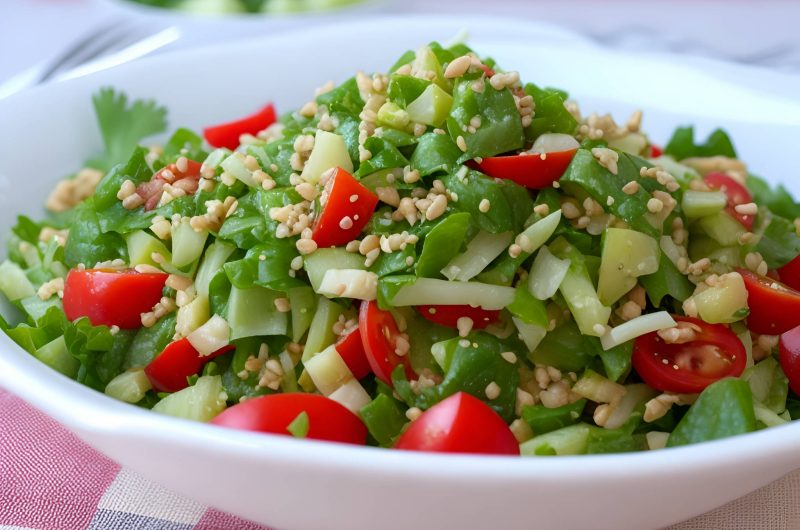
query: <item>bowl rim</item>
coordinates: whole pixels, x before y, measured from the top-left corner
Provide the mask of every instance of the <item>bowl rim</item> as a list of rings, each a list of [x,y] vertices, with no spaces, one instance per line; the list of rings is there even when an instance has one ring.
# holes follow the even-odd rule
[[[0,385],[47,413],[84,437],[147,439],[173,445],[219,447],[221,452],[232,450],[250,459],[280,459],[353,474],[380,472],[434,481],[461,476],[497,484],[547,478],[563,482],[585,482],[588,476],[634,478],[660,474],[674,475],[690,468],[695,472],[710,471],[745,457],[751,462],[774,461],[777,457],[793,466],[800,466],[800,454],[796,440],[800,439],[800,422],[791,422],[785,425],[719,440],[656,451],[594,455],[561,456],[556,458],[525,458],[473,455],[456,455],[385,450],[381,448],[354,446],[321,441],[299,440],[290,437],[234,430],[165,416],[118,401],[64,376],[35,359],[4,334],[0,332]],[[287,38],[296,38],[301,32],[320,32],[319,27],[225,44],[172,51],[117,67],[124,69],[141,69],[210,51],[234,53],[257,46],[268,46]],[[34,98],[59,90],[62,83],[84,83],[86,78],[76,78],[35,88],[0,101],[0,110],[23,98]],[[368,18],[326,26],[322,31],[340,31],[387,20],[397,23],[397,15]],[[426,15],[401,16],[406,22],[429,25],[445,21],[452,23],[453,17]],[[762,69],[703,59],[703,64],[718,64],[732,71],[758,72]],[[520,28],[537,25],[501,17],[489,17]],[[578,37],[575,46],[594,46]],[[565,474],[565,471],[579,469],[580,473]],[[658,57],[665,54],[643,54]],[[787,76],[798,81],[800,77]]]

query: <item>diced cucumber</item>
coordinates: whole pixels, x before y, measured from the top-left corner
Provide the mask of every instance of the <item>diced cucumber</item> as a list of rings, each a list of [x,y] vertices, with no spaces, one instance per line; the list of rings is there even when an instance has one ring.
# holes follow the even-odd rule
[[[215,352],[228,345],[230,341],[230,327],[225,319],[218,315],[213,315],[208,321],[190,333],[186,338],[189,342],[201,356],[207,356]]]
[[[737,273],[731,273],[720,276],[716,284],[692,295],[700,318],[709,323],[730,323],[744,319],[747,315],[747,303],[748,293],[741,275]]]
[[[319,289],[326,271],[334,269],[355,269],[366,270],[364,257],[357,253],[348,252],[343,248],[322,248],[304,257],[304,267],[308,276],[311,285],[315,292],[319,292]]]
[[[318,297],[317,308],[310,326],[307,339],[302,358],[303,362],[305,362],[328,346],[334,343],[336,336],[333,331],[333,326],[344,311],[344,308],[338,304],[323,297]]]
[[[42,264],[41,258],[37,247],[26,242],[21,242],[17,247],[25,262],[28,268],[36,268]]]
[[[309,328],[315,312],[317,303],[317,297],[311,287],[304,286],[289,289],[287,293],[290,303],[291,310],[292,340],[295,342],[300,342],[303,336]]]
[[[176,267],[181,268],[191,264],[201,256],[203,252],[208,234],[208,232],[204,230],[200,232],[195,231],[191,226],[188,219],[184,219],[172,228],[172,264]]]
[[[169,395],[164,398],[155,405],[152,410],[167,415],[197,421],[208,422],[225,409],[227,397],[222,386],[221,376],[201,376],[194,385]]]
[[[655,273],[658,269],[660,251],[658,242],[653,238],[643,233],[628,229],[614,228],[608,228],[605,232],[603,238],[603,245],[597,293],[601,302],[606,305],[611,305],[636,285],[637,277]]]
[[[746,369],[741,377],[749,384],[754,400],[762,404],[777,414],[785,411],[788,392],[788,381],[779,364],[774,357],[769,356],[757,364]]]
[[[563,238],[559,238],[551,245],[551,249],[557,257],[570,260],[570,266],[564,279],[559,286],[559,290],[563,296],[582,334],[586,335],[599,336],[603,335],[612,309],[604,305],[599,298],[592,281],[584,258],[577,249],[568,243]]]
[[[654,312],[656,313],[645,314],[612,328],[600,338],[603,349],[608,350],[635,338],[657,330],[673,327],[677,324],[667,311]]]
[[[253,177],[253,172],[248,169],[245,164],[245,156],[243,153],[235,152],[222,161],[221,166],[226,172],[245,184],[250,187],[260,187],[260,184],[255,181]]]
[[[34,356],[40,361],[68,377],[73,378],[77,376],[80,365],[79,361],[69,353],[65,340],[63,335],[40,347],[35,351]]]
[[[353,168],[353,164],[343,137],[337,134],[321,130],[317,130],[315,137],[315,141],[314,146],[301,174],[301,178],[308,182],[317,183],[324,172],[332,168],[340,167],[352,174]]]
[[[442,88],[449,89],[449,81],[444,78],[442,66],[437,57],[430,46],[423,46],[416,51],[415,58],[412,64],[412,68],[417,71],[424,72],[434,72],[433,82]]]
[[[441,126],[447,118],[453,103],[453,97],[436,84],[430,84],[422,93],[418,98],[413,101],[406,107],[406,111],[410,119],[414,122],[437,127]]]
[[[540,300],[546,300],[554,296],[566,276],[570,266],[570,261],[565,259],[560,259],[554,256],[546,246],[539,249],[530,270],[528,278],[528,288],[531,294],[536,298]]]
[[[404,130],[409,123],[410,119],[408,112],[395,103],[391,102],[387,102],[379,108],[377,115],[377,120],[379,125],[384,125],[395,129]]]
[[[209,293],[209,285],[213,276],[223,267],[229,256],[237,249],[234,245],[218,240],[217,240],[206,249],[203,259],[195,278],[195,287],[198,294],[207,297]]]
[[[210,307],[208,297],[203,295],[197,295],[191,302],[179,308],[177,313],[176,322],[176,333],[184,337],[188,335],[207,321],[210,317]]]
[[[494,234],[481,230],[467,245],[466,250],[452,259],[440,272],[451,281],[467,281],[478,275],[482,271],[509,246],[513,238],[512,232],[505,232],[498,234]]]
[[[19,266],[8,260],[4,260],[0,266],[0,291],[11,301],[15,301],[24,298],[36,295],[36,290],[23,271]]]
[[[616,429],[621,427],[629,420],[632,413],[640,406],[657,395],[657,392],[646,384],[631,384],[625,386],[626,391],[619,403],[613,410],[603,427],[606,429]]]
[[[362,300],[374,300],[377,296],[377,291],[378,275],[370,271],[355,269],[329,269],[325,273],[317,291],[318,293],[331,298],[336,298],[341,297]]]
[[[631,132],[619,138],[613,138],[608,141],[608,147],[626,152],[634,155],[639,156],[644,152],[648,144],[648,140],[643,134],[636,132]]]
[[[561,209],[549,214],[545,217],[537,221],[521,232],[517,239],[527,238],[528,243],[523,250],[523,255],[530,255],[547,242],[556,230],[561,220]]]
[[[279,361],[283,370],[283,374],[280,387],[283,392],[298,392],[298,384],[294,361],[288,351],[282,351],[279,355]]]
[[[661,167],[672,175],[684,186],[689,180],[700,178],[700,174],[694,169],[688,166],[675,161],[675,159],[668,155],[665,155],[657,158],[651,159],[652,163]]]
[[[718,261],[723,264],[733,267],[740,267],[744,266],[744,256],[748,252],[747,247],[743,247],[737,244],[732,246],[724,246],[709,237],[698,235],[693,235],[689,241],[688,252],[688,256],[691,261],[697,261],[706,257],[713,261]]]
[[[133,267],[140,264],[160,267],[160,264],[151,257],[155,254],[161,255],[167,262],[171,261],[171,254],[164,244],[159,240],[151,235],[141,230],[129,233],[125,236],[129,257],[129,265]]]
[[[57,296],[52,296],[47,300],[43,300],[37,295],[33,295],[19,300],[19,302],[22,306],[23,309],[31,318],[35,322],[42,318],[50,307],[57,307],[63,310],[63,305],[61,299]]]
[[[767,427],[773,427],[787,423],[787,421],[765,406],[762,403],[754,402],[754,409],[755,419],[761,422]]]
[[[203,162],[204,166],[216,169],[222,162],[231,152],[231,151],[225,148],[217,148],[211,152]]]
[[[587,424],[582,423],[569,426],[537,436],[521,444],[520,448],[522,456],[543,456],[555,454],[560,456],[565,455],[570,455],[585,454],[587,450],[590,429]]]
[[[110,381],[105,389],[105,394],[124,402],[131,403],[137,403],[143,399],[145,395],[153,386],[142,368],[127,371],[120,374]]]
[[[234,286],[231,290],[228,307],[228,323],[231,328],[231,341],[244,337],[274,335],[286,335],[288,326],[288,314],[276,310],[275,301],[282,293],[257,286],[246,289],[239,289]]]
[[[727,204],[727,197],[722,191],[703,191],[685,190],[683,196],[681,206],[682,210],[686,217],[691,219],[704,217],[716,214],[722,210]]]
[[[515,297],[515,289],[511,287],[501,286],[476,282],[453,282],[445,280],[426,278],[419,278],[412,284],[403,286],[392,299],[391,304],[397,307],[423,305],[470,305],[474,307],[479,306],[488,310],[502,309],[513,302]]]
[[[341,404],[353,413],[357,415],[362,408],[371,402],[371,398],[362,385],[354,377],[342,385],[327,397]]]
[[[719,213],[699,219],[698,226],[710,237],[723,246],[730,246],[737,245],[740,237],[746,230],[744,226],[724,211],[720,211]]]
[[[330,345],[326,349],[309,359],[303,362],[305,369],[308,373],[317,389],[325,396],[329,396],[350,380],[354,379],[353,375],[340,355],[336,350],[335,345]]]
[[[545,336],[547,332],[546,328],[532,324],[526,323],[515,317],[511,318],[518,331],[519,336],[523,341],[529,352],[533,352],[538,346]]]
[[[646,433],[646,439],[649,450],[654,450],[661,449],[665,448],[669,437],[670,433],[666,432],[656,431],[651,431]]]
[[[575,393],[592,401],[599,403],[619,403],[626,393],[626,387],[604,377],[590,369],[587,369],[579,380],[575,384],[572,389]]]

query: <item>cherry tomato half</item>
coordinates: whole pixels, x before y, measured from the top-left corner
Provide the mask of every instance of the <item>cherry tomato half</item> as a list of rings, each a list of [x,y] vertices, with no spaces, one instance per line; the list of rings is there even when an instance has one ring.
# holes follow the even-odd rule
[[[117,326],[122,329],[135,329],[141,327],[141,313],[150,312],[162,296],[162,290],[169,275],[162,273],[139,273],[133,270],[119,271],[100,269],[91,269],[81,270],[73,269],[68,274],[65,282],[63,304],[65,313],[68,319],[73,321],[81,317],[88,317],[93,325]]]
[[[749,329],[759,334],[778,335],[800,325],[800,292],[774,279],[760,276],[748,270],[740,269],[737,271],[742,275],[748,294],[748,306],[750,310],[747,320],[747,325]]]
[[[789,382],[789,386],[796,394],[800,394],[800,326],[781,334],[779,342],[779,356],[781,367]]]
[[[486,310],[480,307],[472,307],[468,305],[424,305],[416,307],[420,314],[428,320],[446,327],[456,328],[458,319],[462,317],[468,317],[473,321],[472,329],[483,329],[492,323],[497,322],[501,311],[499,310]]]
[[[741,341],[728,327],[721,324],[710,324],[696,318],[673,316],[677,323],[688,323],[695,332],[694,340],[682,343],[667,343],[655,332],[640,336],[635,341],[632,359],[633,367],[645,382],[652,387],[661,391],[683,393],[697,393],[719,379],[730,376],[737,377],[743,372],[746,362],[746,351]]]
[[[723,173],[715,173],[704,175],[704,181],[711,189],[723,191],[727,197],[727,204],[725,210],[729,214],[742,224],[746,229],[751,230],[754,222],[754,216],[741,214],[735,211],[736,205],[746,204],[753,201],[752,196],[746,187],[731,177]]]
[[[163,168],[154,174],[150,181],[142,183],[138,186],[136,191],[145,201],[144,210],[149,211],[157,207],[162,195],[165,184],[169,184],[174,188],[180,189],[187,195],[193,195],[198,189],[199,183],[201,163],[193,160],[187,160],[187,164],[185,171],[181,171],[176,164],[171,164]]]
[[[343,337],[336,343],[335,348],[346,364],[356,379],[361,379],[371,372],[371,367],[366,355],[361,335],[357,327]]]
[[[411,367],[408,354],[397,355],[397,339],[401,334],[393,317],[390,312],[379,309],[376,301],[362,301],[359,313],[359,329],[368,362],[375,376],[388,385],[392,386],[391,373],[399,365],[403,365],[408,379],[417,379],[416,375]]]
[[[147,365],[144,370],[154,389],[160,392],[176,392],[188,386],[187,378],[198,373],[207,362],[234,349],[232,345],[226,346],[206,356],[201,356],[197,350],[193,347],[187,338],[169,343],[166,348]]]
[[[790,287],[797,290],[800,290],[800,255],[782,267],[778,269],[778,274],[781,282]]]
[[[234,150],[239,146],[241,135],[246,134],[254,135],[272,125],[276,120],[276,113],[273,104],[269,103],[261,109],[255,113],[246,117],[223,124],[208,127],[203,130],[203,136],[209,144],[215,147],[222,147]]]
[[[378,197],[342,168],[336,168],[334,173],[327,182],[321,200],[321,211],[317,217],[312,228],[312,238],[320,248],[343,245],[357,238],[371,217],[378,202]]]
[[[321,395],[302,393],[284,393],[267,395],[250,399],[226,409],[210,422],[213,424],[238,429],[283,435],[291,435],[287,428],[303,411],[308,415],[308,431],[305,438],[362,445],[366,443],[367,429],[359,418],[349,410],[339,403]]]
[[[397,441],[395,448],[403,450],[458,453],[508,455],[519,455],[519,444],[507,425],[497,413],[482,401],[464,392],[458,392],[433,406],[412,422]]]
[[[506,156],[488,157],[483,159],[478,165],[480,171],[492,177],[511,180],[525,187],[532,189],[543,189],[552,186],[553,182],[558,181],[565,172],[577,150],[573,149],[565,151],[551,152],[543,154],[525,154]]]

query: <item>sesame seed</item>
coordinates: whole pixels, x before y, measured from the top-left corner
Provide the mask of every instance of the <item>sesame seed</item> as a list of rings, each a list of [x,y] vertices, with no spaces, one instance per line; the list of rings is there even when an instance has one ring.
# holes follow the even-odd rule
[[[288,313],[291,309],[290,303],[288,299],[284,297],[279,297],[274,300],[274,304],[277,310],[282,313]]]
[[[422,415],[422,410],[417,407],[410,407],[405,413],[405,415],[409,421],[414,421]]]
[[[466,73],[470,66],[471,60],[468,54],[455,59],[449,63],[444,73],[444,78],[451,79],[463,76]]]
[[[457,319],[456,326],[461,337],[465,337],[469,334],[473,327],[474,323],[472,319],[468,317],[460,317]]]
[[[500,386],[496,382],[492,381],[487,386],[485,389],[485,394],[488,399],[491,400],[497,399],[500,396],[501,390]]]
[[[756,204],[752,202],[738,205],[737,204],[734,208],[736,212],[742,215],[756,215],[758,212],[758,208]]]
[[[515,258],[519,256],[522,252],[522,247],[515,243],[511,245],[510,245],[508,249],[508,253],[510,257]]]
[[[600,323],[596,324],[592,327],[592,331],[598,335],[603,335],[606,331],[606,326]]]
[[[623,186],[622,190],[625,194],[630,195],[636,194],[640,188],[639,183],[635,181],[631,181]]]
[[[535,213],[543,217],[548,215],[550,212],[549,206],[548,205],[543,203],[536,206],[533,209]]]
[[[483,213],[487,213],[490,210],[491,206],[491,202],[487,199],[485,198],[480,201],[479,206],[479,211]]]
[[[353,220],[348,216],[346,216],[341,219],[339,223],[339,227],[344,230],[348,230],[352,228],[353,226]]]
[[[512,364],[513,364],[517,362],[517,358],[516,354],[510,351],[506,351],[501,353],[501,357],[508,362]]]
[[[647,209],[652,213],[657,213],[662,211],[664,204],[661,200],[654,198],[650,198],[647,203]]]
[[[466,142],[463,136],[459,135],[456,140],[456,143],[458,147],[462,152],[466,152],[467,151],[467,147]]]
[[[608,206],[612,206],[615,202],[615,198],[612,196],[608,196],[606,201],[606,205]]]
[[[353,194],[349,197],[349,201],[352,203],[356,203],[354,202],[358,201],[359,197],[357,194]]]
[[[317,248],[317,243],[313,239],[307,238],[302,238],[297,241],[296,246],[297,250],[302,254],[305,255],[313,253]]]

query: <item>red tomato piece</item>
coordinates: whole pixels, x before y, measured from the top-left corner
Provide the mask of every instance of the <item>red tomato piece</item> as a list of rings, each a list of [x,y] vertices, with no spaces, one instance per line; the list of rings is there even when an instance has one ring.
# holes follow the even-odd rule
[[[222,124],[208,127],[203,130],[203,135],[207,142],[214,147],[221,147],[233,150],[239,146],[241,135],[246,134],[254,135],[272,125],[276,120],[276,113],[273,104],[269,103],[257,112],[253,114],[237,120]]]
[[[146,366],[144,370],[154,389],[160,392],[175,392],[188,387],[187,377],[198,374],[204,365],[210,360],[234,349],[232,345],[226,346],[206,356],[201,356],[197,350],[190,343],[186,337],[167,345],[165,349]]]
[[[136,191],[145,201],[145,210],[149,211],[156,208],[161,198],[164,186],[169,183],[173,188],[181,189],[188,195],[192,195],[198,190],[200,174],[201,163],[196,161],[187,159],[187,164],[185,171],[181,171],[176,164],[171,164],[163,168],[154,174],[150,181],[142,183],[138,186]]]
[[[759,334],[776,335],[786,332],[800,324],[800,292],[779,281],[767,277],[763,277],[744,269],[737,270],[742,276],[748,292],[748,306],[750,310],[747,320],[747,325],[749,329]]]
[[[524,154],[483,158],[478,165],[480,171],[492,177],[511,180],[529,189],[542,189],[547,188],[560,179],[569,165],[577,149],[539,154]]]
[[[705,183],[712,189],[723,191],[726,195],[728,199],[726,207],[726,211],[746,228],[751,231],[754,221],[754,216],[750,215],[744,215],[736,212],[735,207],[739,205],[753,202],[752,196],[746,187],[727,175],[722,173],[710,173],[704,176]]]
[[[213,424],[238,429],[282,435],[292,435],[286,428],[304,411],[308,417],[308,431],[305,438],[361,445],[366,443],[367,429],[359,418],[341,404],[321,395],[301,393],[284,393],[267,395],[250,399],[226,409],[210,422]]]
[[[378,197],[363,185],[345,170],[339,167],[329,179],[326,184],[320,200],[321,206],[321,211],[316,218],[312,230],[312,238],[320,248],[343,245],[357,238],[371,217],[378,202]]]
[[[397,339],[401,334],[393,317],[390,312],[379,309],[376,301],[362,301],[359,313],[359,330],[368,362],[375,376],[388,385],[392,386],[391,373],[399,365],[403,365],[408,379],[417,379],[416,375],[411,367],[408,354],[397,355]]]
[[[650,149],[650,157],[653,158],[657,158],[663,155],[663,149],[657,145],[653,144],[651,144]]]
[[[371,372],[370,364],[367,358],[359,329],[355,328],[336,343],[335,348],[346,364],[356,379],[361,379]]]
[[[687,323],[695,332],[694,340],[681,343],[667,343],[655,332],[640,336],[635,341],[632,359],[633,367],[647,384],[660,391],[682,393],[697,393],[716,381],[725,377],[738,377],[743,372],[746,362],[746,351],[741,341],[727,326],[720,324],[709,324],[697,318],[673,316],[678,323]]]
[[[800,326],[781,334],[779,342],[779,355],[780,363],[784,373],[789,381],[789,385],[793,392],[800,395]]]
[[[68,274],[65,282],[63,304],[65,313],[68,319],[73,321],[81,317],[88,317],[93,325],[117,326],[122,329],[135,329],[141,327],[141,313],[149,312],[162,297],[162,291],[168,275],[164,273],[139,273],[133,270],[119,271],[100,269],[91,269],[81,270],[73,269]]]
[[[456,328],[458,319],[462,317],[469,317],[473,322],[472,329],[483,329],[492,323],[497,322],[501,311],[499,310],[486,310],[480,307],[472,307],[468,305],[424,305],[416,307],[420,314],[428,320],[446,327]]]
[[[780,281],[793,289],[800,290],[800,255],[782,267],[777,270]]]
[[[484,402],[464,392],[458,392],[430,408],[408,426],[397,442],[394,448],[403,450],[457,453],[506,455],[519,455],[519,443],[502,418]]]

